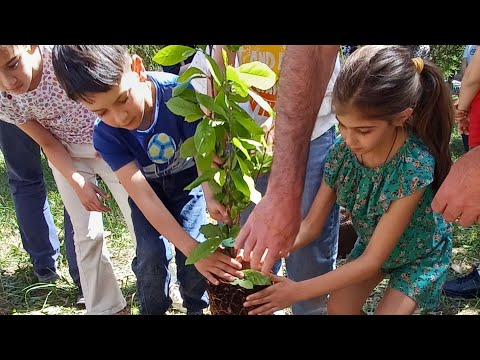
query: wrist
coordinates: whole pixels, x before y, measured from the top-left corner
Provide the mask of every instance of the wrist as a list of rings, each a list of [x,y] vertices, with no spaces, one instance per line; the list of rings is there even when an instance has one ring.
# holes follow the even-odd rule
[[[72,174],[72,175],[69,182],[71,184],[75,191],[82,190],[85,185],[85,180],[83,176],[77,172],[76,172]]]
[[[470,109],[469,108],[469,107],[464,106],[464,104],[457,103],[456,105],[455,103],[455,109],[458,111],[466,112],[468,113]]]

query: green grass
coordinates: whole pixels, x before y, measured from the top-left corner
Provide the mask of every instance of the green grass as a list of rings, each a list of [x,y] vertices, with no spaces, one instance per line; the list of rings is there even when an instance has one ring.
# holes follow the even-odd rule
[[[63,229],[63,206],[47,162],[43,158],[43,165],[51,209],[62,246],[62,256],[59,267],[64,277],[54,284],[37,284],[27,253],[22,248],[11,197],[8,188],[6,172],[3,157],[0,152],[0,314],[84,314],[86,310],[80,310],[75,307],[76,289],[69,275],[65,255]],[[134,253],[132,244],[122,216],[115,202],[112,200],[107,203],[112,209],[111,213],[104,214],[105,229],[110,233],[107,244],[118,280],[128,304],[127,313],[138,314],[138,302],[136,298],[135,278],[130,266]],[[469,272],[472,264],[480,260],[480,226],[476,225],[465,229],[455,225],[454,240],[454,253],[450,277]],[[428,314],[480,314],[480,298],[468,301],[443,297],[441,306],[434,312]],[[372,313],[382,295],[387,283],[385,280],[375,290],[368,300],[364,308],[367,313]],[[454,159],[458,159],[463,152],[461,137],[454,131],[451,144]],[[174,311],[170,314],[179,314]]]

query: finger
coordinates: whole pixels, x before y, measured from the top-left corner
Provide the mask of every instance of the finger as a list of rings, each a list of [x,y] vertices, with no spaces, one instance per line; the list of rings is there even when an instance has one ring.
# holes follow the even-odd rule
[[[262,290],[247,296],[246,299],[247,302],[255,302],[254,305],[264,303],[269,300],[268,299],[269,295],[273,293],[272,286],[270,286]]]
[[[279,276],[275,274],[271,273],[270,275],[269,273],[271,280],[275,283],[282,282],[286,280],[287,279],[283,276]]]
[[[244,256],[243,258],[244,250],[242,249],[240,249],[237,254],[235,258],[235,260],[236,260],[240,262],[244,261]]]
[[[234,281],[236,278],[236,276],[234,276],[228,272],[223,270],[219,267],[220,268],[213,268],[209,271],[218,277],[230,282]]]
[[[94,184],[92,184],[96,193],[100,195],[101,197],[105,199],[109,199],[109,195],[108,195],[104,192],[97,186]]]
[[[270,304],[265,304],[264,306],[251,310],[252,313],[249,312],[248,315],[272,315],[275,311],[280,310],[280,308],[273,305],[269,303]]]
[[[208,272],[202,272],[202,274],[208,281],[214,285],[218,285],[219,283],[219,282],[211,273],[207,271]]]
[[[443,213],[445,210],[447,205],[446,201],[443,200],[445,196],[443,195],[443,191],[441,190],[439,190],[433,200],[431,206],[433,211],[439,214],[443,214]]]
[[[264,274],[270,274],[271,271],[278,258],[278,256],[275,256],[274,251],[270,251],[272,250],[270,248],[269,250],[263,264],[261,268],[261,272]]]
[[[235,271],[238,269],[242,269],[242,265],[239,261],[224,254],[220,253],[218,253],[220,261],[227,266],[234,268],[234,272]]]
[[[477,217],[473,212],[465,212],[467,213],[462,213],[462,214],[458,220],[458,224],[459,224],[464,227],[467,227],[473,225]]]
[[[259,270],[262,268],[261,261],[266,250],[266,247],[262,244],[257,242],[256,246],[255,247],[251,253],[251,257],[250,264],[252,268],[252,269]],[[248,249],[246,247],[245,252],[247,253]],[[271,268],[270,268],[267,273],[269,273]]]
[[[252,251],[257,245],[256,233],[252,231],[249,229],[250,230],[248,234],[248,236],[244,243],[243,247],[244,251],[244,257],[245,261],[250,262],[251,262]],[[262,251],[262,252],[266,249],[263,249]]]
[[[98,198],[96,198],[91,202],[91,206],[94,210],[92,211],[102,212],[106,212],[110,211],[110,208],[106,207]]]
[[[235,249],[238,250],[243,248],[244,246],[245,241],[248,237],[250,233],[250,229],[248,223],[248,219],[247,222],[241,229],[239,233],[236,238],[235,243]]]
[[[274,306],[270,304],[266,304],[264,305],[259,307],[252,310],[248,312],[248,315],[269,315],[273,314],[274,310]]]
[[[451,222],[455,221],[456,219],[460,217],[461,213],[461,212],[460,208],[454,205],[450,204],[448,204],[443,213],[443,216],[446,221]]]

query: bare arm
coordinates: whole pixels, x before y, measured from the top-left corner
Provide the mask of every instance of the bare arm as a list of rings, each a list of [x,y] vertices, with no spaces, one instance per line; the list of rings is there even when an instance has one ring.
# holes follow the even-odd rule
[[[281,68],[275,124],[275,146],[273,164],[266,194],[253,211],[236,240],[236,249],[244,248],[245,258],[248,262],[251,253],[251,268],[259,268],[261,258],[268,248],[268,252],[262,267],[262,272],[268,273],[278,258],[288,256],[300,226],[301,218],[301,204],[309,145],[312,132],[337,57],[339,46],[310,46],[288,45]]]
[[[65,148],[64,145],[36,120],[30,120],[19,126],[19,127],[41,146],[47,158],[64,177],[69,182],[84,206],[89,211],[93,211],[106,212],[111,210],[107,207],[98,199],[97,194],[108,200],[109,196],[102,191],[99,187],[89,181],[85,181],[84,177],[77,171],[73,163],[70,155]]]
[[[153,227],[160,233],[172,242],[178,250],[188,257],[190,253],[198,244],[178,223],[155,193],[135,163],[131,162],[116,171],[117,177],[140,210]],[[235,276],[242,277],[242,273],[236,269],[241,269],[241,264],[235,260],[219,252],[215,252],[207,258],[199,261],[195,265],[201,274],[214,284],[218,284],[218,280],[213,277],[213,275],[223,278],[229,281],[233,281]]]
[[[337,269],[320,276],[300,282],[296,282],[282,277],[272,276],[275,284],[264,290],[249,296],[244,306],[259,306],[249,314],[270,314],[278,310],[289,306],[294,303],[323,295],[369,279],[380,271],[383,264],[388,258],[401,237],[412,216],[415,209],[424,192],[423,188],[408,196],[391,203],[390,208],[381,218],[364,253],[358,258],[343,265]]]
[[[293,252],[307,245],[316,239],[317,239],[323,230],[324,225],[336,200],[336,195],[334,190],[322,179],[322,183],[308,214],[301,224],[300,229],[292,249]]]
[[[460,90],[458,104],[458,110],[464,110],[469,111],[472,102],[476,95],[480,89],[480,51],[476,51],[474,55],[463,76],[462,83]]]

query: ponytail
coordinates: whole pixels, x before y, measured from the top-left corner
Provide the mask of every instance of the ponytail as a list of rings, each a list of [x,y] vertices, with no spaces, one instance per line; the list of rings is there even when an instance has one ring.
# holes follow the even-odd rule
[[[449,145],[454,122],[454,118],[451,93],[444,81],[443,76],[435,65],[428,61],[424,61],[424,66],[419,75],[422,88],[422,94],[416,105],[413,113],[411,122],[414,131],[428,147],[435,159],[435,175],[433,185],[434,192],[436,192],[445,179],[452,165],[450,146]]]

